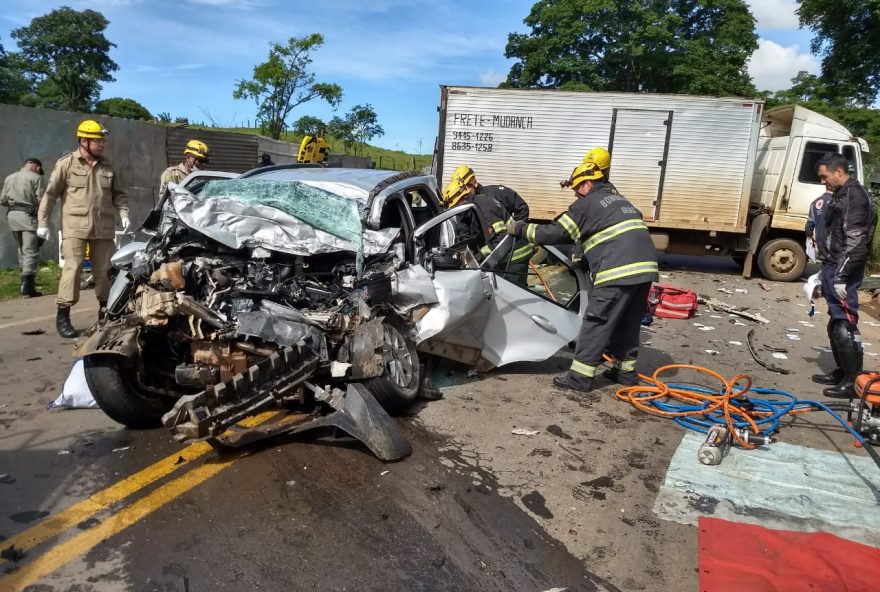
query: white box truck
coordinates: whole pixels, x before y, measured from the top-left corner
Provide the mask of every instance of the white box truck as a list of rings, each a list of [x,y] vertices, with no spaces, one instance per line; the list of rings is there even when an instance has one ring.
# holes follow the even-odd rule
[[[469,164],[482,184],[504,184],[514,189],[529,203],[533,219],[550,220],[566,209],[573,198],[572,190],[559,187],[591,147],[606,146],[612,156],[610,181],[641,210],[659,251],[678,254],[731,256],[743,265],[745,276],[751,276],[753,261],[768,279],[790,281],[800,277],[806,264],[804,227],[811,201],[825,192],[815,172],[815,163],[825,152],[840,152],[852,162],[852,174],[862,182],[862,152],[868,152],[868,144],[834,121],[797,105],[765,110],[761,100],[694,96],[441,86],[439,134],[435,149],[434,173],[444,186],[457,165]]]

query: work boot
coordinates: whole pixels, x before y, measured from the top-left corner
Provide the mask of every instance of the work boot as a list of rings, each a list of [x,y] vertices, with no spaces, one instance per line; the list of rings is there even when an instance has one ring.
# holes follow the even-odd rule
[[[74,338],[78,336],[78,332],[73,326],[70,320],[70,308],[59,306],[57,310],[56,321],[56,328],[60,336],[66,338]]]
[[[584,377],[574,377],[569,373],[554,376],[552,383],[557,388],[587,393],[592,390],[592,378]]]
[[[634,371],[622,371],[618,368],[611,367],[613,368],[603,371],[603,376],[609,380],[624,386],[634,386],[638,384],[640,380],[638,374]]]
[[[812,375],[811,379],[814,383],[829,385],[837,385],[843,379],[844,375],[841,365],[838,349],[834,339],[832,330],[835,321],[829,320],[827,327],[827,332],[830,346],[836,366],[834,370],[826,374],[816,374]]]
[[[836,347],[843,377],[838,385],[823,389],[823,393],[826,397],[835,398],[851,399],[854,395],[854,383],[857,376],[862,371],[863,355],[861,344],[857,339],[855,328],[845,321],[835,321],[832,331],[833,342]]]
[[[21,281],[20,294],[29,297],[35,297],[42,296],[42,293],[36,290],[35,285],[35,278],[34,274],[21,275]]]

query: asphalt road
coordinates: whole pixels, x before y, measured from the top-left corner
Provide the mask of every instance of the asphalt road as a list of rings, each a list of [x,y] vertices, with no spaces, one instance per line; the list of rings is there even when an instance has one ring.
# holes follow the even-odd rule
[[[219,457],[207,446],[181,447],[162,429],[143,431],[124,430],[96,410],[46,410],[70,369],[73,342],[56,336],[53,297],[0,302],[0,592],[25,589],[35,592],[307,590],[507,590],[540,592],[551,589],[684,591],[698,589],[696,528],[658,520],[650,508],[683,431],[671,422],[649,418],[614,399],[611,384],[583,399],[548,388],[551,375],[568,365],[567,351],[543,364],[518,365],[473,378],[457,367],[441,369],[445,396],[398,420],[415,448],[412,458],[384,465],[357,443],[283,439],[250,448],[243,454]],[[707,365],[727,376],[749,371],[759,384],[816,396],[808,375],[831,360],[811,346],[824,343],[824,317],[817,317],[798,342],[787,340],[785,328],[805,318],[799,284],[771,284],[739,278],[734,263],[720,259],[665,258],[663,282],[689,288],[760,311],[771,318],[770,325],[756,326],[760,342],[787,347],[790,375],[773,374],[755,363],[741,344],[746,327],[704,309],[694,322],[658,320],[644,332],[640,370],[646,372],[673,361]],[[786,422],[784,441],[852,453],[851,439],[819,417]],[[79,328],[93,320],[96,308],[88,291],[72,317]],[[880,329],[863,325],[866,342],[880,343]],[[532,429],[534,436],[514,435],[516,428]],[[700,331],[695,322],[714,325],[713,331]]]
[[[53,332],[52,297],[0,303],[0,531],[5,560],[0,560],[0,591],[207,590],[544,590],[560,586],[575,590],[615,590],[546,533],[530,514],[496,491],[493,476],[476,467],[463,468],[454,451],[438,454],[443,443],[407,417],[400,420],[414,448],[413,456],[396,464],[382,464],[357,443],[280,439],[235,455],[219,457],[206,446],[180,447],[163,429],[139,431],[124,430],[96,410],[46,410],[46,403],[55,397],[70,367],[72,342],[62,340]],[[82,327],[93,316],[87,292],[73,322]],[[44,334],[22,335],[42,328]]]

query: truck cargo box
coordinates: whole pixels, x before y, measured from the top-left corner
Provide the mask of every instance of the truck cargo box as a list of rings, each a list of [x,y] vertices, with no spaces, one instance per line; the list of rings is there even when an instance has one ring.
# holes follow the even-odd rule
[[[530,205],[532,219],[551,219],[566,209],[573,198],[571,189],[560,189],[559,182],[567,177],[591,147],[604,146],[612,153],[611,182],[640,209],[649,225],[655,227],[734,232],[745,232],[757,141],[760,127],[762,102],[748,99],[624,93],[571,92],[552,90],[509,89],[443,86],[441,90],[439,135],[435,157],[435,174],[444,185],[457,165],[466,164],[474,169],[481,184],[506,184],[518,192]]]

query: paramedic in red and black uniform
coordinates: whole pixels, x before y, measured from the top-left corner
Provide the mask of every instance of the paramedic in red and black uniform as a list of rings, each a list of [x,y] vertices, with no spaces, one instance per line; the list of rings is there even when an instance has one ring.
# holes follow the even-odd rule
[[[877,209],[874,201],[862,185],[849,177],[849,161],[841,155],[828,153],[817,163],[817,172],[820,180],[833,195],[824,207],[825,239],[825,258],[822,263],[821,282],[823,293],[828,305],[831,346],[839,367],[827,375],[814,375],[814,381],[835,385],[823,390],[823,394],[828,397],[847,398],[852,397],[855,378],[862,370],[863,354],[860,334],[858,328],[858,289],[862,282],[877,222]]]
[[[536,245],[576,244],[583,249],[581,264],[588,268],[593,284],[585,317],[577,340],[573,363],[568,372],[553,379],[554,386],[584,392],[593,389],[593,379],[607,349],[613,358],[613,367],[603,375],[618,383],[632,385],[638,382],[635,366],[639,348],[640,324],[648,306],[647,299],[652,282],[658,279],[657,253],[640,211],[606,182],[604,172],[594,162],[584,162],[572,171],[569,183],[577,198],[566,211],[549,224],[515,222],[508,226],[507,232]]]

